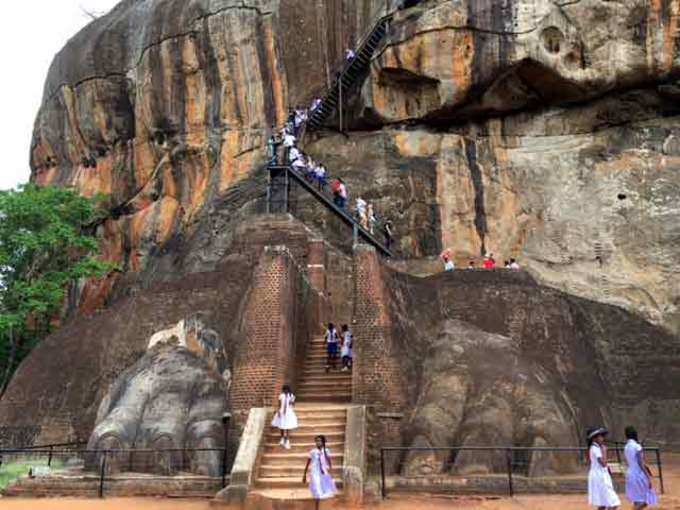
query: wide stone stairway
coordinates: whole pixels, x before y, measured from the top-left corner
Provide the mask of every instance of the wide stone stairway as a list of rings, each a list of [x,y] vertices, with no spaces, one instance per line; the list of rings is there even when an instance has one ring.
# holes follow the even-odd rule
[[[315,337],[309,346],[308,345],[302,376],[296,389],[296,397],[299,402],[329,403],[333,402],[340,403],[347,403],[351,401],[352,380],[351,371],[341,371],[341,361],[339,357],[336,361],[336,368],[326,371],[327,352],[324,337]]]
[[[345,445],[345,434],[347,418],[347,406],[351,400],[351,371],[340,372],[340,360],[335,370],[326,371],[326,351],[323,337],[317,337],[308,347],[304,367],[296,393],[297,402],[295,409],[299,422],[299,428],[290,433],[291,448],[288,450],[279,445],[280,431],[269,425],[273,417],[273,412],[267,417],[267,427],[259,460],[254,491],[272,498],[293,499],[311,498],[308,487],[302,483],[302,478],[309,453],[315,446],[314,438],[318,435],[324,435],[327,440],[327,446],[331,452],[333,468],[332,474],[340,491],[342,487],[342,479]]]

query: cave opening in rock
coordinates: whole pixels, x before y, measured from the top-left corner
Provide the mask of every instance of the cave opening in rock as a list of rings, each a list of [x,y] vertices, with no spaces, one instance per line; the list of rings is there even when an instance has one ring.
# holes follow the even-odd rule
[[[623,193],[619,193],[617,196],[618,200],[625,200],[627,197],[627,195]]]

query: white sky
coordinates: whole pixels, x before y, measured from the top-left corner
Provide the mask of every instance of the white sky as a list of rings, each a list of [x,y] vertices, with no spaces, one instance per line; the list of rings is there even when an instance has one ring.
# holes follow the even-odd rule
[[[82,11],[81,7],[91,12],[100,13],[110,10],[119,0],[38,0],[31,2],[14,1],[3,2],[2,6],[4,23],[0,35],[0,53],[3,72],[0,81],[0,183],[0,189],[9,189],[29,179],[29,152],[34,120],[41,102],[42,90],[48,69],[53,57],[71,37],[91,20]]]

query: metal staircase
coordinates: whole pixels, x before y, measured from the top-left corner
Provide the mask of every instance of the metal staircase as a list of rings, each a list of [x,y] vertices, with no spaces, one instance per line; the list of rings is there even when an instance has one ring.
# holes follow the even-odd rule
[[[298,185],[310,194],[322,205],[352,229],[355,243],[360,239],[375,247],[378,252],[387,257],[393,257],[392,252],[369,231],[364,228],[357,220],[344,209],[337,206],[327,193],[318,189],[301,174],[289,166],[272,165],[268,167],[270,180],[267,192],[267,213],[285,213],[290,212],[292,185]]]
[[[339,108],[342,119],[342,107],[345,98],[352,88],[362,77],[368,68],[374,52],[387,33],[392,15],[388,15],[379,19],[357,47],[356,55],[352,60],[347,62],[337,78],[334,84],[325,96],[317,109],[310,115],[306,127],[306,131],[313,131],[320,128],[327,119]],[[340,124],[342,130],[342,120]]]

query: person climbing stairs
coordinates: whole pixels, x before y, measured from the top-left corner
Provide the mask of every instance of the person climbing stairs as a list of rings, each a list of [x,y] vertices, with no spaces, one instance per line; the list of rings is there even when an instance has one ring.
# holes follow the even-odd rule
[[[300,402],[329,403],[347,403],[351,402],[352,380],[351,371],[340,371],[341,366],[339,360],[336,370],[326,371],[327,351],[324,337],[315,337],[308,347],[302,376],[297,387],[297,397]]]
[[[339,74],[334,84],[308,119],[306,128],[308,132],[321,128],[323,124],[336,110],[345,96],[362,77],[370,65],[370,61],[375,51],[387,33],[391,19],[390,15],[378,19],[372,29],[359,44],[354,56]]]
[[[267,430],[261,452],[255,485],[255,490],[269,497],[309,498],[309,488],[302,483],[302,476],[309,453],[314,447],[314,440],[317,435],[321,434],[327,437],[327,446],[332,453],[333,465],[332,475],[341,490],[342,482],[347,407],[351,400],[352,371],[326,371],[326,349],[324,336],[320,336],[313,339],[308,347],[302,373],[296,391],[296,403],[295,409],[300,427],[290,432],[290,449],[283,449],[279,443],[279,431],[271,426]],[[273,412],[266,422],[271,423]]]

